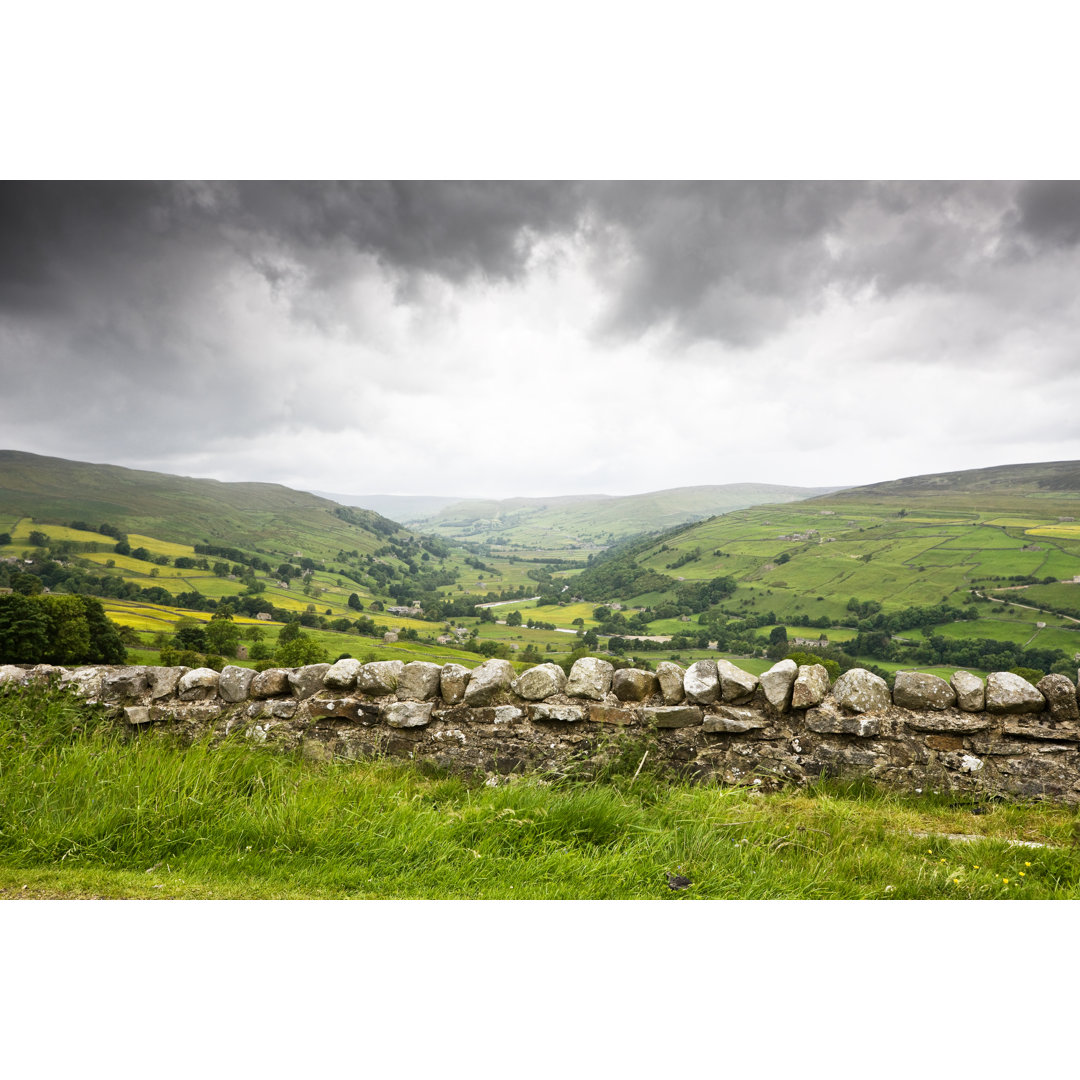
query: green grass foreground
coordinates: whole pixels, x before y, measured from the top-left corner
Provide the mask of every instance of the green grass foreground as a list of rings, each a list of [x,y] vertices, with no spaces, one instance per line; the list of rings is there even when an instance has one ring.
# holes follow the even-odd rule
[[[425,775],[418,766],[388,761],[316,763],[237,740],[182,749],[156,739],[125,740],[100,716],[67,694],[33,687],[0,691],[0,898],[169,898],[724,899],[1040,899],[1080,897],[1080,854],[1075,807],[972,802],[945,794],[900,795],[835,782],[766,796],[753,790],[667,783],[629,760],[624,771],[578,781],[522,777],[494,787],[456,777]],[[667,874],[690,879],[684,890],[669,889]]]

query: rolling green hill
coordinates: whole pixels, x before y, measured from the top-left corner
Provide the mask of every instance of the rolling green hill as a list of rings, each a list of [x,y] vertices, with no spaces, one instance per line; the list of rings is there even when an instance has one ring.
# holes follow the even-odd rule
[[[652,532],[748,506],[790,502],[837,489],[833,488],[800,488],[760,484],[740,483],[676,488],[626,496],[585,495],[497,500],[466,500],[449,505],[433,515],[413,521],[413,527],[442,536],[481,541],[499,546],[549,550],[595,550],[639,534]]]
[[[220,482],[106,465],[85,463],[9,450],[0,450],[0,514],[10,519],[29,517],[46,524],[83,520],[95,526],[104,521],[121,529],[183,544],[220,543],[255,549],[299,551],[319,558],[344,547],[372,552],[386,537],[402,531],[398,525],[366,509],[349,509],[347,521],[336,515],[337,503],[276,484]]]
[[[925,658],[931,637],[1004,641],[1031,650],[1046,647],[1069,657],[1080,650],[1080,626],[1070,613],[1080,612],[1080,586],[1070,580],[1080,573],[1080,493],[1073,490],[1080,462],[1012,466],[904,480],[839,492],[797,503],[745,509],[639,540],[595,557],[589,567],[568,581],[570,592],[594,603],[617,601],[628,611],[640,610],[650,632],[662,632],[673,615],[691,618],[690,630],[707,627],[711,638],[723,640],[725,629],[739,631],[784,624],[794,637],[846,639],[862,655],[879,660]],[[731,579],[724,596],[703,599],[702,590],[721,579]],[[959,650],[940,647],[938,654],[956,657]]]

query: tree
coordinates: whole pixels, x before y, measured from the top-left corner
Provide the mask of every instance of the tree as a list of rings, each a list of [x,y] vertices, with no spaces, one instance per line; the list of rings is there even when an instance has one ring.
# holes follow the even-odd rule
[[[364,607],[357,593],[353,592],[348,596],[347,606],[351,609],[359,611],[363,611]]]
[[[220,613],[216,613],[204,630],[205,647],[209,651],[225,657],[235,657],[240,640],[240,628],[232,621],[231,616],[220,617]]]
[[[307,636],[302,635],[278,647],[274,654],[274,662],[283,667],[300,667],[309,664],[326,662],[327,656],[326,650]]]
[[[278,637],[278,645],[285,644],[303,636],[300,624],[298,620],[290,620],[281,630]]]
[[[28,541],[32,547],[45,547],[49,545],[50,539],[48,535],[38,530],[34,530],[29,533]]]
[[[509,627],[520,627],[522,624],[522,616],[520,611],[516,610],[509,613],[506,620],[506,625]]]

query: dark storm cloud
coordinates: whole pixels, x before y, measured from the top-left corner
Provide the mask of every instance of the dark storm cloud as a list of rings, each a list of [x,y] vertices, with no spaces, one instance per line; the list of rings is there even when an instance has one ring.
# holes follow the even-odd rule
[[[418,278],[429,274],[455,285],[471,279],[514,280],[522,276],[536,241],[558,234],[585,243],[592,253],[590,265],[608,300],[594,329],[617,338],[635,337],[658,325],[670,326],[679,338],[753,346],[781,332],[794,317],[819,309],[831,289],[849,294],[868,287],[886,296],[911,287],[965,288],[1001,254],[993,254],[1010,229],[1041,242],[1075,243],[1080,236],[1077,185],[1026,185],[1016,194],[1013,184],[801,182],[552,183],[426,182],[148,184],[144,183],[0,184],[0,311],[61,311],[80,290],[129,306],[132,292],[139,294],[143,315],[171,304],[169,279],[182,294],[227,271],[236,260],[256,270],[271,288],[295,302],[298,314],[340,302],[335,289],[358,273],[357,256],[373,259],[394,283],[399,299],[415,298]],[[158,302],[139,284],[149,267],[158,282]]]
[[[1031,182],[1022,185],[1017,198],[1018,219],[1016,228],[1036,240],[1064,246],[1075,246],[1080,240],[1080,182],[1058,180]]]
[[[191,248],[230,250],[251,262],[275,286],[287,276],[274,257],[279,255],[301,264],[314,287],[327,284],[320,274],[329,254],[345,250],[373,256],[388,270],[404,275],[425,272],[455,283],[475,274],[494,279],[515,278],[522,270],[529,253],[529,237],[571,228],[579,210],[573,185],[483,182],[245,183],[190,184],[58,183],[0,183],[0,308],[11,310],[53,309],[63,304],[66,293],[92,275],[140,274],[145,260],[166,261]]]

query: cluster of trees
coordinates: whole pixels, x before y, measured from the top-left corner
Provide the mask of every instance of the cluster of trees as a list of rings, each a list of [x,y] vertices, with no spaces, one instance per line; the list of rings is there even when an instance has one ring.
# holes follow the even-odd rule
[[[123,664],[126,659],[126,650],[117,627],[109,621],[99,600],[86,596],[64,595],[30,596],[14,593],[0,595],[0,662],[18,664]]]
[[[376,535],[390,536],[397,532],[399,528],[397,524],[372,511],[359,508],[337,506],[332,512],[340,519]]]

